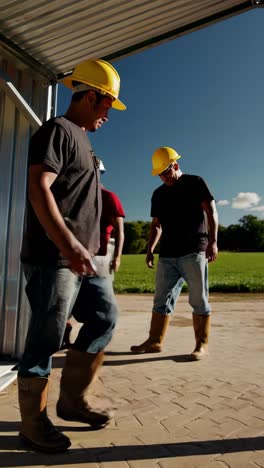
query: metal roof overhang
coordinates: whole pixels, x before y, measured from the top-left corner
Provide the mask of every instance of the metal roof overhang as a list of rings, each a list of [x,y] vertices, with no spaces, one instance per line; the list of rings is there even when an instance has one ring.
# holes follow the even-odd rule
[[[255,7],[264,6],[264,0],[126,0],[0,0],[0,46],[8,50],[27,66],[36,71],[49,81],[57,80],[72,70],[76,64],[88,58],[102,58],[111,61],[157,45]]]

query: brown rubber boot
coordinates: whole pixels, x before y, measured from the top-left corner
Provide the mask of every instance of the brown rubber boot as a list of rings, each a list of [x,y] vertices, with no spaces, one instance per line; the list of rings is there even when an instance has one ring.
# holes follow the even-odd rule
[[[65,365],[62,372],[59,401],[57,403],[57,415],[64,420],[82,422],[98,428],[106,426],[110,422],[111,414],[107,411],[92,410],[84,398],[87,390],[97,373],[102,364],[104,356],[103,351],[93,354],[79,351],[74,349],[70,349],[67,355]]]
[[[196,342],[196,346],[194,350],[191,355],[192,360],[201,360],[209,355],[208,346],[208,342],[210,330],[211,319],[211,315],[201,315],[193,314],[193,325],[195,336]]]
[[[56,453],[65,451],[70,447],[71,443],[68,437],[56,430],[47,415],[48,378],[34,377],[22,377],[18,376],[18,393],[22,424],[21,431],[19,435],[22,440],[36,450],[49,453]]]
[[[170,320],[169,315],[163,315],[153,311],[152,316],[150,330],[148,339],[140,345],[135,345],[130,348],[133,353],[141,354],[146,353],[157,353],[162,351],[162,343],[164,339]]]

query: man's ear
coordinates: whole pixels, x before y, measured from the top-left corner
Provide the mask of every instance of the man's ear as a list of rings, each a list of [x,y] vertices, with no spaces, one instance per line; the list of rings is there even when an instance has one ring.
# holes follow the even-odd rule
[[[179,164],[176,162],[174,162],[174,169],[177,171],[179,168]]]
[[[85,93],[85,98],[89,104],[95,105],[96,103],[96,94],[94,90],[88,90],[86,94]]]

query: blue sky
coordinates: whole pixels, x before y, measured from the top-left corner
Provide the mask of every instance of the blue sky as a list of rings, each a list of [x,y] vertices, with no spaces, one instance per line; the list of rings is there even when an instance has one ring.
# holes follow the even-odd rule
[[[183,172],[203,176],[217,201],[220,223],[225,226],[235,223],[244,215],[252,214],[264,219],[264,132],[263,128],[264,114],[264,59],[263,54],[264,32],[264,9],[255,9],[161,45],[114,62],[121,77],[121,87],[120,98],[128,105],[125,112],[111,110],[109,122],[94,134],[90,136],[95,152],[104,162],[106,169],[102,182],[108,188],[116,192],[122,200],[126,213],[126,220],[150,220],[150,201],[153,190],[160,184],[160,178],[151,176],[151,155],[158,146],[172,146],[183,156],[179,162]],[[59,85],[57,114],[63,114],[67,108],[70,100],[69,90]]]

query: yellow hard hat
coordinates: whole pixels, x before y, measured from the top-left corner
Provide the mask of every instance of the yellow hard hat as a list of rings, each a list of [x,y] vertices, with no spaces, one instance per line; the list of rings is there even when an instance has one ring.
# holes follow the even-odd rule
[[[181,157],[173,148],[169,147],[161,147],[157,149],[156,149],[152,156],[152,175],[155,176],[160,174],[167,169],[170,165]]]
[[[66,77],[61,80],[64,85],[69,88],[73,88],[72,81],[77,81],[85,84],[96,90],[100,93],[114,98],[112,107],[119,110],[125,110],[126,106],[118,99],[120,88],[120,76],[114,67],[106,61],[89,59],[77,65],[74,69],[72,74]]]

